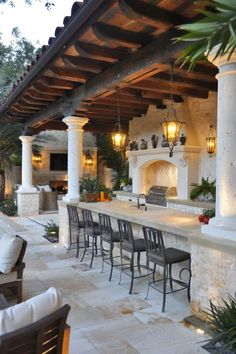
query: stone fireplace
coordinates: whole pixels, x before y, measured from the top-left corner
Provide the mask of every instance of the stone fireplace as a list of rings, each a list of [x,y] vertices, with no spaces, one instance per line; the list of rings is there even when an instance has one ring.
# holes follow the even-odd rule
[[[198,183],[198,166],[200,147],[180,146],[176,146],[174,149],[174,154],[172,158],[169,157],[169,148],[161,148],[144,150],[132,151],[129,152],[129,157],[130,175],[133,180],[133,193],[147,193],[151,186],[155,185],[169,187],[176,187],[177,191],[177,198],[179,199],[188,200],[190,189],[192,183]]]

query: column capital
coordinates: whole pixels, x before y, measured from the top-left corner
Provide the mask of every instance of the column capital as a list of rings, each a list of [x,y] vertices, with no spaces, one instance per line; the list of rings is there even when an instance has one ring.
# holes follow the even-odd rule
[[[31,144],[35,138],[34,136],[20,136],[19,139],[23,142],[21,143]]]
[[[69,129],[82,129],[84,125],[88,123],[89,119],[84,117],[70,116],[63,118],[63,122],[67,125]]]
[[[236,51],[233,52],[230,58],[229,57],[228,59],[229,55],[228,53],[222,56],[218,56],[218,57],[214,59],[215,56],[219,47],[219,44],[212,49],[207,58],[211,62],[216,66],[219,68],[224,65],[232,64],[236,64]]]

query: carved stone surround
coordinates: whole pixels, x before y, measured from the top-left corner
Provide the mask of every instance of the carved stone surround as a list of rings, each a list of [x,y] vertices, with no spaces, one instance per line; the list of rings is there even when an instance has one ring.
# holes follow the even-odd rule
[[[129,152],[129,157],[130,175],[133,180],[133,193],[147,193],[147,189],[146,176],[147,167],[153,164],[158,161],[164,161],[168,162],[172,164],[176,167],[177,171],[177,199],[188,199],[191,185],[193,183],[198,183],[198,171],[199,153],[202,148],[195,146],[176,146],[174,149],[174,153],[172,158],[169,157],[169,148],[163,148],[132,151]],[[158,175],[158,168],[156,172]]]

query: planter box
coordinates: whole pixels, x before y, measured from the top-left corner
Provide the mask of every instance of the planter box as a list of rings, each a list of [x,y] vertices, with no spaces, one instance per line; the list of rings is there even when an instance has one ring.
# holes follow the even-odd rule
[[[99,193],[88,193],[88,192],[84,194],[85,198],[85,202],[97,202],[99,198]]]

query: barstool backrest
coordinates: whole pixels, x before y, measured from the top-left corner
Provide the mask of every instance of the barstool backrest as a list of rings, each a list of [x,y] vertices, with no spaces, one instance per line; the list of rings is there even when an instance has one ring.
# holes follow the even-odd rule
[[[67,205],[68,214],[69,220],[69,225],[72,225],[79,226],[79,217],[77,207],[72,205]]]
[[[120,237],[121,242],[130,244],[134,250],[134,239],[133,234],[132,227],[130,222],[126,220],[118,219],[118,225],[119,229]]]
[[[110,216],[109,216],[105,214],[99,213],[99,223],[101,234],[105,234],[111,238],[112,236],[112,229],[111,225]]]
[[[90,232],[92,231],[93,233],[94,229],[94,224],[93,220],[92,213],[91,211],[86,209],[82,209],[82,214],[84,226],[85,232],[89,230]]]
[[[158,260],[159,258],[160,262],[160,263],[164,263],[166,260],[166,255],[164,242],[162,232],[159,230],[154,228],[143,226],[143,231],[147,256],[148,258],[148,254],[155,254]]]

